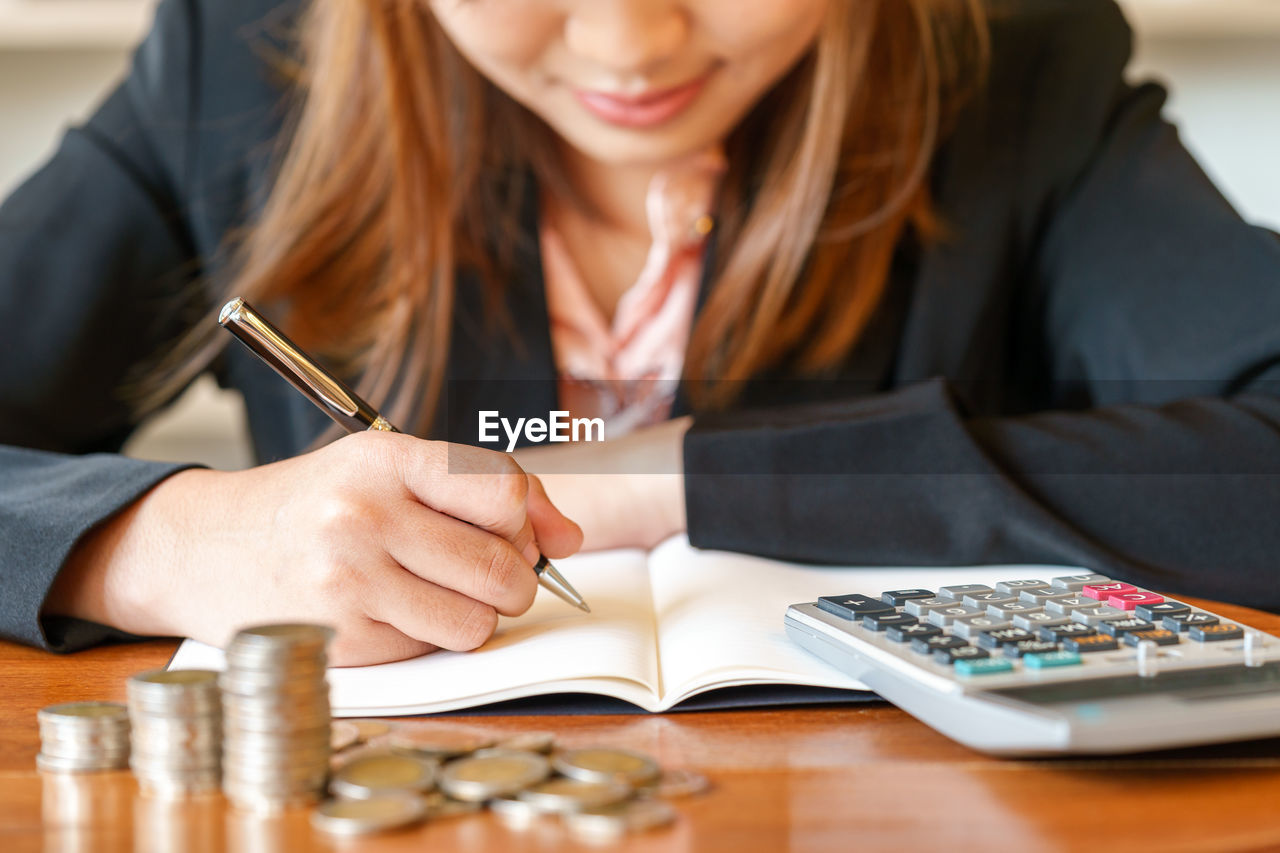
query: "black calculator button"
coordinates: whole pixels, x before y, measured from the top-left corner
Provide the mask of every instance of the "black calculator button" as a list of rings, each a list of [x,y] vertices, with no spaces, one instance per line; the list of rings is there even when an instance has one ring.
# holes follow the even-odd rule
[[[1143,619],[1135,618],[1126,618],[1102,623],[1098,627],[1098,631],[1103,634],[1114,637],[1120,637],[1126,633],[1138,631],[1149,631],[1155,629],[1156,625]]]
[[[933,659],[940,664],[949,665],[958,660],[972,660],[990,658],[989,651],[970,645],[964,645],[952,648],[936,649],[933,653]]]
[[[1164,628],[1177,632],[1186,632],[1192,627],[1201,627],[1219,624],[1219,619],[1211,614],[1198,611],[1171,614],[1164,616],[1162,622]]]
[[[1006,657],[1019,658],[1029,654],[1042,654],[1060,651],[1057,643],[1040,640],[1026,640],[1015,643],[1003,645],[1002,651]]]
[[[1139,618],[1158,623],[1167,615],[1190,612],[1190,607],[1183,603],[1170,600],[1166,600],[1160,603],[1139,605],[1134,609],[1134,614]]]
[[[920,623],[888,626],[885,633],[886,638],[892,642],[907,642],[920,638],[924,639],[941,635],[943,630],[936,626]]]
[[[1240,639],[1244,636],[1243,629],[1237,625],[1226,623],[1221,623],[1210,625],[1192,625],[1189,629],[1189,636],[1191,640],[1198,642],[1209,642]]]
[[[978,645],[984,648],[993,649],[1008,644],[1031,640],[1035,640],[1035,636],[1029,631],[1021,628],[1011,627],[1003,629],[989,631],[979,634],[977,638]]]
[[[881,595],[881,600],[886,603],[896,607],[904,605],[909,600],[931,598],[936,595],[933,591],[925,589],[903,589],[899,590],[884,591]]]
[[[1143,641],[1151,641],[1159,645],[1173,645],[1179,643],[1179,635],[1175,632],[1165,629],[1154,628],[1150,630],[1136,631],[1125,633],[1122,638],[1126,645],[1136,646]]]
[[[842,618],[857,621],[867,614],[892,612],[894,608],[885,602],[860,594],[850,594],[848,595],[822,597],[817,600],[819,608]]]
[[[1063,641],[1063,648],[1067,651],[1081,653],[1114,650],[1118,648],[1118,641],[1114,638],[1099,634],[1088,636],[1066,637]]]
[[[930,637],[917,637],[911,641],[913,651],[923,654],[931,654],[938,650],[956,648],[969,645],[962,639],[948,634],[940,634]]]
[[[864,627],[873,631],[885,631],[888,627],[917,624],[917,618],[908,614],[893,612],[886,613],[875,613],[864,616],[862,622]]]
[[[1045,626],[1039,629],[1039,638],[1046,641],[1061,642],[1068,638],[1091,636],[1096,634],[1096,630],[1088,625],[1073,622],[1065,625],[1055,626]]]

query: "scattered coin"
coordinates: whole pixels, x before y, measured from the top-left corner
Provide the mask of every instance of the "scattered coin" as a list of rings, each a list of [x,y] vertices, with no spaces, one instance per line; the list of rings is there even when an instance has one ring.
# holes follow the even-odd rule
[[[498,797],[488,802],[488,808],[505,823],[514,828],[524,829],[545,813],[532,803],[513,797]]]
[[[420,821],[426,817],[427,809],[421,798],[413,795],[401,793],[391,793],[360,800],[338,799],[328,801],[320,805],[311,815],[312,826],[321,831],[336,835],[361,835],[403,827]]]
[[[548,731],[531,731],[518,733],[500,739],[496,744],[498,748],[549,754],[555,749],[555,734]]]
[[[432,762],[415,756],[389,752],[366,754],[345,764],[335,773],[330,786],[335,795],[353,799],[366,799],[386,793],[397,792],[422,792],[431,790],[435,782],[435,766]]]
[[[350,719],[342,721],[356,727],[358,731],[359,742],[364,743],[381,736],[389,734],[395,727],[394,723],[385,720],[373,719]]]
[[[424,795],[428,819],[439,819],[459,816],[476,813],[482,810],[484,804],[477,802],[470,802],[449,798],[438,790]]]
[[[494,745],[495,740],[491,735],[463,727],[437,723],[402,723],[385,736],[384,742],[392,748],[420,754],[429,757],[443,759],[459,757]]]
[[[553,763],[556,770],[566,776],[588,782],[619,782],[634,786],[644,785],[658,778],[662,770],[654,759],[640,753],[623,749],[598,747],[564,751],[554,756]]]
[[[663,769],[659,779],[639,790],[644,794],[668,799],[672,799],[701,794],[709,790],[710,782],[706,776],[696,771],[682,768]]]
[[[591,782],[568,778],[554,778],[522,791],[517,795],[519,799],[531,804],[544,813],[565,813],[614,804],[632,796],[632,787],[616,782]]]
[[[439,781],[440,788],[448,795],[459,800],[481,802],[497,797],[514,794],[546,779],[551,773],[550,764],[544,756],[530,752],[505,749],[488,749],[451,762],[442,769]]]
[[[331,748],[333,752],[339,752],[358,743],[362,740],[358,726],[346,721],[333,721],[331,725]]]
[[[663,800],[641,799],[564,814],[563,818],[571,833],[582,838],[592,840],[611,840],[626,834],[657,828],[672,823],[676,816],[675,808]]]

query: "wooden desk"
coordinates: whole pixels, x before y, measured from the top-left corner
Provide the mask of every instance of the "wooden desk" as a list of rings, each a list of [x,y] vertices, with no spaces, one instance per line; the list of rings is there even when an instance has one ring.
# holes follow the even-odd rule
[[[1280,739],[1116,759],[1013,761],[987,758],[951,742],[891,706],[879,705],[814,709],[630,716],[471,718],[467,724],[504,732],[533,728],[554,730],[565,745],[605,743],[645,750],[666,765],[698,768],[711,776],[716,788],[704,797],[679,801],[678,824],[604,848],[576,846],[554,822],[526,832],[512,831],[490,815],[458,818],[378,837],[338,843],[311,831],[304,812],[263,820],[227,810],[219,797],[173,805],[140,798],[128,772],[42,777],[33,766],[38,744],[36,709],[57,702],[98,698],[124,700],[127,675],[164,664],[174,647],[169,641],[55,656],[0,643],[0,841],[5,853],[33,849],[63,853],[126,851],[276,851],[333,850],[541,851],[582,849],[631,851],[930,850],[1043,850],[1158,849],[1162,851],[1280,849]],[[1210,608],[1280,634],[1280,616],[1210,604]]]

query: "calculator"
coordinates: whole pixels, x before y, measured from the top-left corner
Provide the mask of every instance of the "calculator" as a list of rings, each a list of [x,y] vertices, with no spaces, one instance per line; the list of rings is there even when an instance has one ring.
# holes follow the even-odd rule
[[[1119,753],[1280,735],[1280,640],[1216,614],[1095,573],[1048,578],[1007,580],[988,586],[980,583],[828,596],[788,607],[784,626],[792,640],[938,731],[972,748],[999,755],[1043,755],[1077,753]]]

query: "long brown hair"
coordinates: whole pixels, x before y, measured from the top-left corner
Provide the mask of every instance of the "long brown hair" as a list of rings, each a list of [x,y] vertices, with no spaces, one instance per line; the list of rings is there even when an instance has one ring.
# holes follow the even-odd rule
[[[549,128],[483,78],[450,44],[423,0],[314,0],[301,21],[297,109],[271,194],[239,245],[224,291],[269,308],[293,338],[343,373],[360,377],[356,388],[405,428],[425,430],[441,393],[459,270],[474,271],[499,306],[503,284],[511,275],[509,247],[517,240],[525,174],[553,192],[567,187],[554,159]],[[986,32],[981,0],[834,0],[813,49],[756,107],[727,142],[730,169],[723,184],[712,289],[690,339],[684,374],[692,380],[744,379],[784,363],[811,375],[833,368],[852,350],[884,291],[895,248],[910,228],[927,238],[933,231],[927,168],[949,118],[977,84],[985,61]],[[192,330],[148,384],[145,400],[162,401],[209,363],[226,338],[209,322]],[[694,382],[694,405],[722,406],[730,402],[738,382]]]

